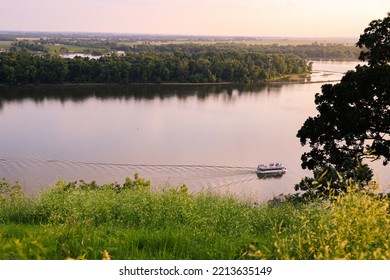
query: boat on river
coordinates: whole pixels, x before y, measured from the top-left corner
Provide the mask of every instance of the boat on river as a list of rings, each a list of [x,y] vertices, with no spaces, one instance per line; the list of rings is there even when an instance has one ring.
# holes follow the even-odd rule
[[[282,164],[278,163],[271,163],[269,164],[259,164],[257,167],[256,172],[258,175],[279,174],[283,174],[287,171],[286,167]]]

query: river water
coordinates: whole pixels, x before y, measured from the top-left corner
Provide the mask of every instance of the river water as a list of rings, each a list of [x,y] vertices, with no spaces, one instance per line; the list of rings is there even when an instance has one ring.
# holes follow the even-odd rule
[[[307,117],[315,115],[314,95],[321,90],[323,82],[339,80],[346,71],[354,68],[356,62],[314,62],[314,72],[309,79],[312,83],[285,83],[256,86],[202,85],[193,86],[185,85],[81,86],[37,86],[14,88],[0,87],[0,176],[12,182],[18,180],[26,192],[35,192],[49,187],[61,178],[70,181],[82,179],[86,181],[95,180],[99,183],[122,182],[136,172],[142,177],[150,179],[154,188],[175,187],[185,183],[192,192],[209,191],[232,194],[261,201],[267,200],[275,196],[294,192],[294,184],[312,173],[300,167],[300,156],[307,148],[301,146],[296,134]],[[289,169],[282,177],[258,178],[254,172],[258,163],[281,162]],[[389,183],[388,168],[375,164],[376,174],[382,183]]]

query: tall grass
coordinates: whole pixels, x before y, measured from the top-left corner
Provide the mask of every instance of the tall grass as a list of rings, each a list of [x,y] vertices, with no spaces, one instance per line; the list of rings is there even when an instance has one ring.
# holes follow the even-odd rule
[[[347,183],[347,191],[345,195],[334,197],[326,201],[317,201],[302,208],[298,215],[298,220],[294,223],[283,223],[276,225],[274,243],[262,244],[252,244],[246,254],[251,257],[263,259],[313,259],[317,260],[326,259],[390,259],[389,243],[390,237],[390,227],[389,204],[388,198],[384,198],[372,191],[377,186],[372,186],[366,190],[359,190],[358,184],[350,180]]]
[[[135,176],[134,180],[127,179],[123,185],[115,184],[100,186],[93,183],[66,183],[60,180],[54,188],[35,197],[20,197],[4,201],[0,206],[0,242],[12,247],[17,243],[26,243],[26,251],[31,242],[39,242],[45,250],[39,253],[39,258],[56,259],[77,258],[100,259],[104,251],[108,252],[113,259],[231,259],[240,257],[240,249],[251,241],[256,228],[262,228],[259,209],[248,203],[239,201],[232,197],[225,197],[208,194],[191,195],[185,186],[153,192],[150,189],[149,183]],[[0,249],[0,258],[24,258],[27,254],[10,254],[8,250]],[[268,218],[264,216],[262,220],[265,224]],[[257,223],[252,222],[257,219]]]
[[[76,182],[67,183],[60,180],[53,188],[34,197],[26,197],[18,192],[18,185],[14,188],[3,180],[0,188],[8,188],[0,198],[0,259],[182,259],[239,259],[252,258],[275,259],[389,259],[388,244],[390,228],[387,200],[375,196],[368,192],[351,192],[330,202],[317,202],[306,205],[286,202],[275,204],[258,205],[249,201],[242,201],[230,196],[222,196],[209,193],[191,194],[185,186],[157,191],[151,191],[149,182],[135,176],[133,180],[127,178],[123,184],[98,185],[94,183]]]

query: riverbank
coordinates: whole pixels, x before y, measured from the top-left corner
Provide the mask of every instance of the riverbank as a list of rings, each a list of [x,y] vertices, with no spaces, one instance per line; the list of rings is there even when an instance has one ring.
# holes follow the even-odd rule
[[[241,84],[233,82],[213,82],[200,83],[202,82],[196,83],[174,83],[165,82],[161,83],[129,83],[125,84],[119,83],[47,83],[31,84],[15,85],[1,84],[0,82],[0,87],[13,87],[17,86],[22,87],[30,87],[45,86],[49,87],[64,86],[146,86],[155,85],[178,86],[199,86],[222,85],[241,85]]]
[[[298,84],[328,83],[337,82],[341,79],[324,80],[318,81],[310,81],[309,74],[304,76],[300,75],[287,75],[270,79],[266,79],[263,81],[252,84],[248,83],[226,82],[196,82],[198,83],[190,82],[172,82],[150,83],[129,83],[125,84],[121,83],[47,83],[31,84],[15,85],[1,84],[0,82],[0,87],[11,87],[9,88],[18,87],[56,87],[61,86],[65,87],[102,86],[223,86],[227,85],[232,86],[254,86],[272,84]]]
[[[387,249],[390,236],[390,216],[387,210],[389,206],[388,200],[368,193],[352,191],[344,197],[335,199],[331,202],[315,202],[307,204],[294,203],[292,199],[281,202],[269,202],[262,204],[239,200],[232,196],[203,193],[191,194],[185,186],[178,188],[167,188],[158,192],[151,192],[149,182],[135,176],[134,179],[126,179],[122,185],[117,183],[102,185],[94,183],[60,181],[51,189],[29,198],[23,196],[18,185],[11,185],[3,181],[0,184],[0,220],[2,225],[0,229],[0,259],[119,259],[123,260],[138,259],[190,259],[194,260],[217,259],[390,259],[390,254]]]

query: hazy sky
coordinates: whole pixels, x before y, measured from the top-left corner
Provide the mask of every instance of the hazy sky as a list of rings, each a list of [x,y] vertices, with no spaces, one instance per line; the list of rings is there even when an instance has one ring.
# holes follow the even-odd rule
[[[45,31],[115,32],[190,35],[283,36],[295,37],[324,36],[341,36],[358,37],[368,25],[371,20],[384,18],[390,10],[390,0],[239,0],[68,0],[64,1],[56,0],[0,0],[0,30]]]

